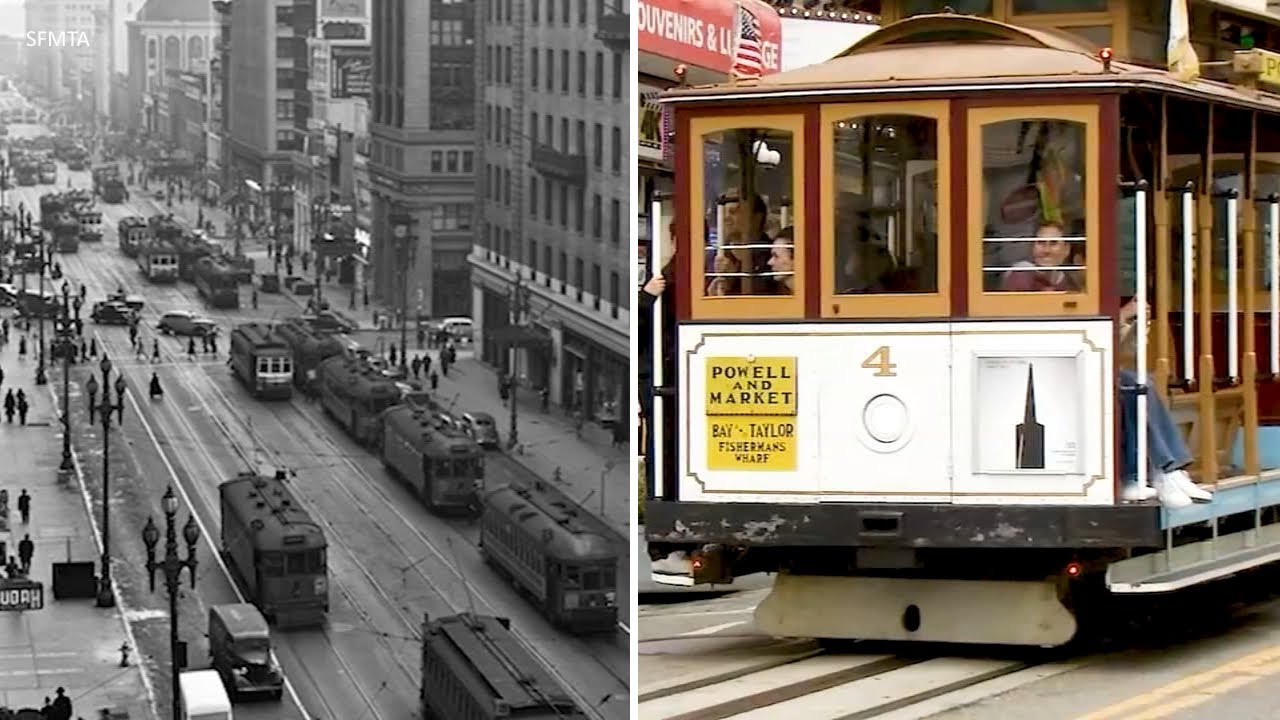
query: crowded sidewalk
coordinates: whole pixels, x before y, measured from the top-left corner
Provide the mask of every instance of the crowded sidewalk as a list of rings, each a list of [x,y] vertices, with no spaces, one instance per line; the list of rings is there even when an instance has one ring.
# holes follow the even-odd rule
[[[154,717],[150,696],[128,628],[118,608],[98,609],[93,599],[53,599],[52,564],[64,562],[92,562],[96,565],[100,555],[97,526],[89,514],[78,473],[60,476],[61,428],[53,393],[60,385],[60,369],[48,369],[49,385],[35,386],[36,356],[18,356],[19,331],[14,328],[8,343],[0,346],[0,366],[5,371],[1,393],[22,388],[31,406],[24,426],[16,416],[12,423],[0,419],[0,451],[6,459],[0,471],[0,488],[9,491],[7,533],[0,533],[8,554],[18,558],[18,542],[29,535],[34,547],[28,577],[44,585],[44,607],[39,610],[0,612],[0,708],[39,710],[63,688],[73,704],[73,716],[96,717],[103,708],[137,719]],[[17,498],[24,489],[29,497],[29,521],[24,523]],[[121,667],[122,645],[129,647],[129,665]]]

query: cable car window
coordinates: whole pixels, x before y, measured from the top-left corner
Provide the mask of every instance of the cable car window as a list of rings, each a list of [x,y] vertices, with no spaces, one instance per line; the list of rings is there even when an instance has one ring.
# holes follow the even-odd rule
[[[284,565],[281,553],[275,552],[262,552],[259,557],[259,566],[263,575],[271,577],[277,577],[283,575]]]
[[[292,575],[297,574],[302,574],[307,572],[307,565],[305,553],[299,553],[295,552],[286,554],[286,574]]]
[[[581,587],[580,572],[577,568],[566,568],[563,577],[563,585],[567,588],[577,588]]]
[[[904,0],[902,7],[902,17],[909,17],[914,15],[940,13],[949,8],[957,14],[991,16],[993,12],[993,0]]]
[[[794,239],[791,227],[793,141],[791,132],[771,129],[734,129],[703,135],[704,189],[703,193],[705,273],[704,293],[708,296],[791,295],[794,291]]]
[[[597,590],[602,589],[601,575],[600,571],[590,570],[583,571],[583,581],[582,588],[588,590]]]
[[[325,568],[325,553],[324,549],[317,549],[307,553],[307,572],[312,573],[324,572]]]
[[[834,288],[837,295],[897,293],[936,293],[938,289],[938,125],[934,118],[904,115],[879,115],[845,118],[833,123],[835,238]]]
[[[991,123],[982,127],[983,224],[983,287],[986,292],[1085,292],[1086,251],[1085,176],[1085,123],[1064,120],[1023,119]]]
[[[1012,0],[1013,14],[1048,13],[1067,13],[1104,12],[1108,10],[1108,0]]]

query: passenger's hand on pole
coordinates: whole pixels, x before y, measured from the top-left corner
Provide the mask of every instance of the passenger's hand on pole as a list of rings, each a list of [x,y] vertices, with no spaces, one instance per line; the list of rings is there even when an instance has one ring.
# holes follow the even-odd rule
[[[664,292],[666,285],[666,280],[663,275],[659,274],[650,278],[644,285],[643,290],[647,293],[655,297],[659,296]]]

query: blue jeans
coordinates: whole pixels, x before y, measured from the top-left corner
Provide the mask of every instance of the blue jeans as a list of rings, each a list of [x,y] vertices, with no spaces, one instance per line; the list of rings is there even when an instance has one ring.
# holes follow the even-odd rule
[[[1192,462],[1193,458],[1162,398],[1152,390],[1155,381],[1148,377],[1147,428],[1148,454],[1151,467],[1158,472],[1169,472],[1184,468]],[[1122,481],[1133,482],[1137,475],[1137,394],[1121,392],[1121,423]],[[1119,373],[1121,387],[1134,387],[1138,382],[1138,375],[1131,370],[1121,369]]]

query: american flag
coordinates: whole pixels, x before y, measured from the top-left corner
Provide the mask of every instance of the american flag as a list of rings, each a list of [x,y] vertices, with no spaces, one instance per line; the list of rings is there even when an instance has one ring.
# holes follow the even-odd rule
[[[735,78],[759,78],[763,73],[760,42],[761,36],[761,27],[757,18],[748,10],[739,5],[737,10],[738,20],[738,36],[733,58],[732,73]]]

